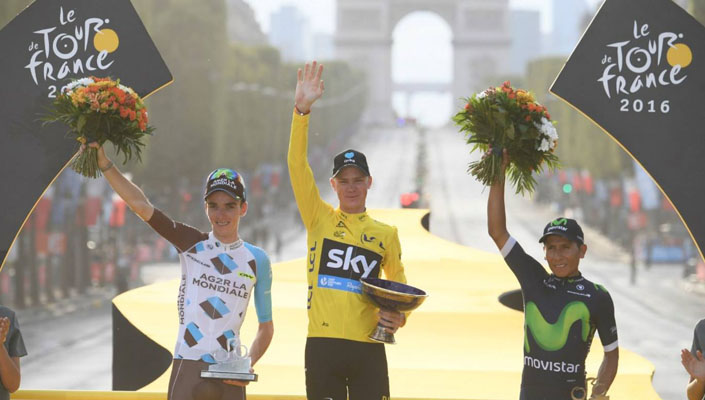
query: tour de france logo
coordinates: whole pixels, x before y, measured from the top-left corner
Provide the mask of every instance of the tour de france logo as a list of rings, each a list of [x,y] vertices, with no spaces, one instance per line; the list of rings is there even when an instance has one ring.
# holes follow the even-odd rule
[[[109,18],[85,17],[77,14],[76,10],[60,7],[56,22],[51,26],[41,28],[33,31],[33,38],[28,45],[28,62],[25,66],[34,84],[40,86],[46,86],[48,93],[48,97],[52,98],[62,91],[63,85],[68,84],[67,77],[80,77],[92,75],[100,75],[100,71],[106,70],[115,62],[110,55],[119,48],[119,37],[116,31],[107,27],[110,22]]]
[[[611,43],[606,45],[606,53],[601,57],[602,73],[597,80],[602,86],[607,99],[619,99],[619,111],[631,113],[657,113],[666,114],[671,111],[671,99],[662,95],[657,99],[650,89],[676,87],[684,84],[688,76],[688,67],[693,59],[693,54],[685,39],[684,34],[668,31],[657,32],[652,30],[649,25],[635,20],[633,24],[632,37],[628,39]]]

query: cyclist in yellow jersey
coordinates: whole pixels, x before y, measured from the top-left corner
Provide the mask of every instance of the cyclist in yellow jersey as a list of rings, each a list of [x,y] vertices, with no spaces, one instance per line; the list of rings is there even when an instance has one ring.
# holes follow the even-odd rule
[[[311,106],[323,94],[324,86],[321,78],[323,67],[315,62],[298,71],[295,102],[288,155],[288,166],[295,198],[307,233],[308,254],[307,261],[308,295],[308,333],[305,356],[307,396],[309,400],[341,400],[348,399],[380,400],[389,398],[389,383],[384,345],[367,338],[379,320],[391,334],[406,323],[405,314],[382,310],[377,312],[376,308],[363,300],[359,279],[366,277],[381,277],[405,283],[400,245],[396,228],[370,218],[366,212],[366,196],[372,182],[365,155],[355,150],[347,150],[335,156],[331,185],[339,200],[339,207],[335,208],[322,200],[307,159],[308,125]]]

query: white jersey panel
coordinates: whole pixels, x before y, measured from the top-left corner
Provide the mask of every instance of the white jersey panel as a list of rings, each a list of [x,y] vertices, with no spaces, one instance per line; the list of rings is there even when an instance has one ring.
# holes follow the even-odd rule
[[[256,263],[254,254],[241,241],[228,245],[221,244],[210,232],[207,239],[197,243],[188,250],[179,254],[182,270],[182,278],[177,302],[179,313],[179,333],[173,357],[194,360],[201,360],[214,363],[213,353],[219,349],[226,349],[229,338],[239,337],[239,333],[256,280]]]

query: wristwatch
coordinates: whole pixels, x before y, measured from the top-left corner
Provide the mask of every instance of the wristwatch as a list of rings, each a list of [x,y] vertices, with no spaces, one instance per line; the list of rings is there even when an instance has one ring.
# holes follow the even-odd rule
[[[307,115],[310,113],[310,109],[309,111],[305,113],[299,110],[299,109],[295,103],[294,108],[295,111],[298,115],[303,116]]]

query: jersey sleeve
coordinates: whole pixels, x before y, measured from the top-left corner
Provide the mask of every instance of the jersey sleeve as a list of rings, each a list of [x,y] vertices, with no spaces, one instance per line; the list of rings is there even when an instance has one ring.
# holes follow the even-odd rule
[[[402,254],[400,242],[398,235],[398,231],[396,227],[393,227],[393,232],[387,245],[388,246],[384,254],[382,265],[385,276],[387,279],[403,283],[407,283],[401,258]]]
[[[287,159],[289,172],[292,186],[297,205],[303,222],[308,231],[315,223],[318,215],[325,207],[332,209],[332,207],[323,201],[321,197],[314,178],[313,172],[308,162],[307,155],[309,115],[302,116],[294,112],[292,121],[290,139]]]
[[[705,343],[705,319],[701,319],[696,325],[694,331],[694,336],[692,345],[691,349],[691,353],[696,356],[697,351],[705,352],[703,346]]]
[[[517,278],[522,288],[526,285],[537,280],[541,280],[548,276],[548,274],[542,265],[532,257],[526,253],[518,242],[514,239],[511,235],[501,250],[501,253],[504,258],[506,263]]]
[[[25,346],[16,315],[13,313],[12,317],[10,320],[10,330],[8,331],[8,335],[6,339],[7,350],[10,357],[22,357],[27,355],[27,351]]]
[[[605,352],[608,352],[614,350],[618,347],[618,339],[617,328],[615,319],[613,302],[609,293],[602,285],[596,285],[599,294],[601,298],[598,307],[596,319],[597,330]]]
[[[155,208],[152,216],[147,223],[160,235],[175,246],[179,252],[184,252],[200,241],[208,238],[206,234],[195,228],[185,224],[174,221],[160,210]]]
[[[248,246],[254,254],[257,267],[256,270],[256,281],[254,289],[254,299],[257,316],[260,323],[272,321],[273,318],[271,293],[272,279],[271,263],[266,253],[261,249]]]

